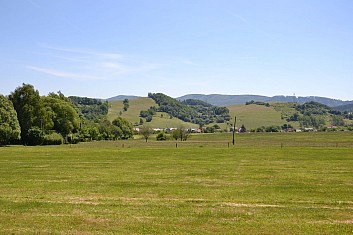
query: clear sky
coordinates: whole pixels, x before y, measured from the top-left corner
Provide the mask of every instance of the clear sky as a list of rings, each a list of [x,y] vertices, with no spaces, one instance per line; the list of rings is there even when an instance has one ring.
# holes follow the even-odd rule
[[[118,95],[132,95],[147,96],[147,92],[161,92],[174,97],[189,94],[227,94],[236,95],[245,94],[268,95],[322,96],[353,101],[353,0],[148,0],[62,0],[58,1],[40,0],[0,0],[0,93],[7,95],[23,83],[31,83],[43,95],[61,90],[67,96],[71,95],[106,98]]]

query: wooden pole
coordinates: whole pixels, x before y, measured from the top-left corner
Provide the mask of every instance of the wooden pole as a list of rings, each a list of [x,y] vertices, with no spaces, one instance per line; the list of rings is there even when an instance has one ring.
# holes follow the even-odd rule
[[[233,135],[232,144],[235,145],[235,134],[236,120],[236,115],[235,118],[233,128]]]

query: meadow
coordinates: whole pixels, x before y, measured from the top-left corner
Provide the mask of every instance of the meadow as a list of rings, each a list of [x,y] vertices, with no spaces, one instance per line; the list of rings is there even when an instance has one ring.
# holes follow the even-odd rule
[[[236,135],[236,144],[228,146],[231,141],[231,134],[210,134],[194,135],[186,142],[165,141],[157,142],[151,137],[147,143],[142,139],[119,141],[81,143],[76,145],[26,147],[22,146],[0,147],[0,234],[7,234],[353,234],[353,132],[336,132],[334,133],[261,133]]]

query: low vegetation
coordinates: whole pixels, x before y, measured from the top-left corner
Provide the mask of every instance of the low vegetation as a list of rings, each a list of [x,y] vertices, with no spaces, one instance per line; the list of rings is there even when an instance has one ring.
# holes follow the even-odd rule
[[[352,201],[353,161],[352,157],[353,137],[351,132],[319,133],[245,133],[236,135],[236,145],[228,147],[227,143],[231,138],[231,134],[195,134],[186,142],[178,141],[177,149],[174,141],[158,141],[153,137],[146,143],[144,139],[136,140],[90,142],[73,145],[31,147],[15,146],[0,149],[0,219],[0,234],[7,234],[271,234],[352,234]]]

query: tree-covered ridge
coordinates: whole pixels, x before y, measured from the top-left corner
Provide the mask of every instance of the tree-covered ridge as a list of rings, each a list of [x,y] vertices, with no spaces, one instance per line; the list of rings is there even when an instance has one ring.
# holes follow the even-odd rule
[[[69,98],[74,105],[81,113],[84,117],[85,118],[89,120],[98,120],[104,118],[108,113],[108,101],[102,101],[98,99],[84,97],[70,96],[69,97]]]
[[[164,112],[168,113],[171,117],[175,117],[187,122],[195,123],[201,126],[216,122],[219,123],[223,123],[230,120],[229,110],[225,107],[221,107],[213,106],[205,102],[193,99],[186,100],[181,102],[173,98],[161,93],[149,93],[148,97],[153,99],[159,106],[156,111]]]
[[[328,125],[339,126],[344,126],[345,124],[344,120],[345,116],[339,111],[334,110],[330,107],[326,105],[317,102],[311,101],[312,102],[305,103],[301,105],[299,104],[293,104],[294,108],[296,111],[294,114],[287,118],[287,122],[294,121],[298,121],[301,127],[313,127],[318,129],[323,128]]]

